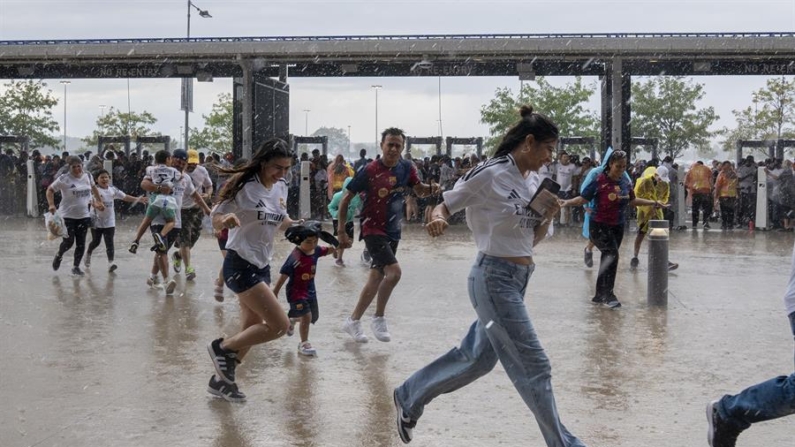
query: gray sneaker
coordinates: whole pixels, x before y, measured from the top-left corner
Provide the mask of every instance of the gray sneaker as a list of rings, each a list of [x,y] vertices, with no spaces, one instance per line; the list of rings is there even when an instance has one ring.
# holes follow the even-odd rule
[[[413,437],[413,431],[417,421],[413,420],[405,414],[399,401],[397,395],[397,388],[393,392],[393,398],[396,410],[396,422],[398,433],[404,444],[410,443]]]
[[[213,375],[209,382],[207,390],[210,394],[224,399],[230,402],[245,402],[246,398],[245,394],[239,391],[237,385],[233,383],[231,384],[221,380],[217,380],[217,376]]]

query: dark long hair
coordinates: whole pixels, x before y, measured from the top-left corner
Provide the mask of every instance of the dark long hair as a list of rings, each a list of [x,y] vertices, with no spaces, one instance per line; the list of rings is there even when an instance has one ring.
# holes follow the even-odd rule
[[[278,138],[272,138],[264,143],[256,152],[249,162],[239,167],[220,169],[220,173],[232,174],[232,176],[227,182],[219,194],[218,202],[234,199],[237,194],[249,180],[259,173],[263,165],[275,159],[282,158],[288,158],[292,160],[293,155],[287,142]]]
[[[534,112],[532,106],[527,105],[523,105],[520,110],[521,119],[510,128],[503,138],[493,157],[503,156],[511,152],[525,141],[528,135],[532,134],[536,141],[547,141],[551,139],[558,139],[559,135],[559,129],[550,119],[540,113]]]

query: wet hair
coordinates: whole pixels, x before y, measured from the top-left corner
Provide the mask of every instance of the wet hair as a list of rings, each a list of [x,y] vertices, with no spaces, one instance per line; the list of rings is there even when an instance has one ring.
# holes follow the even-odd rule
[[[607,161],[607,169],[609,170],[610,166],[614,164],[616,162],[622,160],[627,160],[628,158],[627,153],[623,151],[619,150],[618,151],[614,151],[610,156],[610,157]]]
[[[110,174],[107,170],[103,169],[99,169],[101,170],[96,171],[95,178],[99,179],[98,178],[102,175],[105,174],[109,176],[110,178]]]
[[[241,166],[227,169],[220,169],[219,171],[226,174],[233,174],[219,194],[218,202],[234,199],[237,194],[249,180],[259,173],[263,165],[275,159],[284,158],[290,159],[292,163],[293,154],[288,145],[284,140],[277,138],[272,138],[262,144],[249,161]]]
[[[285,236],[287,240],[296,245],[299,245],[305,241],[308,237],[315,237],[335,247],[339,245],[338,240],[331,234],[323,230],[321,222],[316,221],[308,221],[303,224],[295,225],[288,228],[285,232]]]
[[[528,135],[533,135],[536,141],[540,142],[558,139],[559,135],[559,129],[550,119],[540,113],[534,112],[532,106],[527,105],[523,105],[520,110],[521,119],[510,128],[503,138],[496,151],[494,157],[504,156],[511,152],[524,142]]]
[[[73,165],[81,165],[82,167],[83,162],[79,157],[75,156],[68,156],[67,160],[66,158],[67,165],[71,167]]]
[[[360,157],[366,157],[367,153],[366,149],[360,149],[359,153]]]
[[[171,156],[169,152],[165,150],[159,150],[159,151],[155,153],[155,162],[159,164],[163,164],[167,162],[168,158]]]
[[[383,143],[384,142],[386,137],[389,136],[398,136],[402,138],[404,142],[406,138],[403,130],[395,127],[391,127],[384,130],[381,135],[381,143]]]

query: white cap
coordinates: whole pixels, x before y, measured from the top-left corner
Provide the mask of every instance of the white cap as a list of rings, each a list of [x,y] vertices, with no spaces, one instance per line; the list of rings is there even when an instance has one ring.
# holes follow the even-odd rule
[[[656,174],[657,174],[661,181],[668,183],[670,182],[668,173],[668,169],[664,166],[658,166],[656,170]]]

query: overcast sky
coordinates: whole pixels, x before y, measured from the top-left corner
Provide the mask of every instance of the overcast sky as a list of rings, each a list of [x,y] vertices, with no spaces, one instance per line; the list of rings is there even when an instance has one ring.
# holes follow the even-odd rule
[[[341,1],[195,0],[195,4],[211,13],[212,19],[203,19],[192,13],[191,32],[192,37],[242,36],[523,33],[714,32],[795,31],[795,0],[571,1],[492,0],[488,1]],[[291,133],[303,135],[308,120],[309,133],[321,126],[350,128],[354,143],[375,140],[375,95],[370,86],[376,83],[384,86],[378,93],[380,127],[395,126],[404,128],[409,135],[439,135],[439,82],[437,78],[315,78],[291,78]],[[186,0],[169,0],[0,0],[0,40],[33,39],[180,37],[186,36]],[[502,77],[441,78],[441,117],[444,136],[487,136],[488,128],[479,122],[479,108],[490,100],[497,87],[519,88],[519,79]],[[68,134],[79,138],[92,133],[101,104],[127,110],[127,80],[74,79],[68,87]],[[177,139],[184,115],[179,109],[179,80],[131,80],[129,97],[132,111],[149,111],[159,119],[154,129]],[[751,92],[765,86],[765,77],[702,77],[693,79],[706,85],[707,96],[703,106],[713,105],[721,117],[720,126],[733,126],[732,110],[750,105]],[[211,83],[194,83],[195,97],[191,126],[199,125],[219,93],[231,91],[231,79],[216,79]],[[57,97],[63,98],[63,87],[56,79],[47,81]],[[59,105],[54,117],[63,123],[63,107]],[[556,84],[569,82],[572,78],[549,79]],[[593,109],[598,111],[598,93],[593,101]]]

